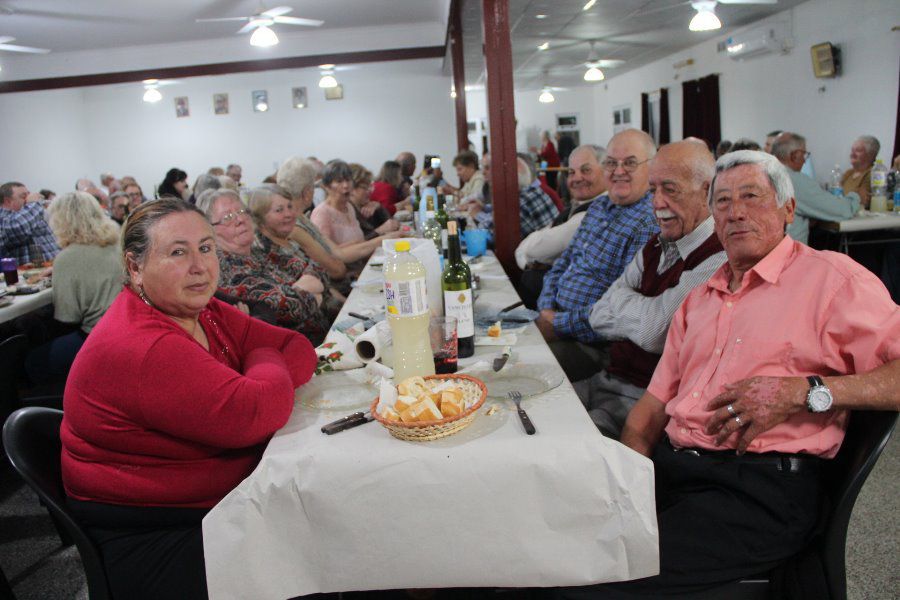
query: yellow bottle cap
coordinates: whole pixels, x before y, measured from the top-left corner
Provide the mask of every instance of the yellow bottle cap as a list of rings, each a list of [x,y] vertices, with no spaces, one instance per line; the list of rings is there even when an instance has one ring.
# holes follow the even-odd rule
[[[396,252],[406,252],[410,251],[410,242],[406,240],[403,240],[396,242],[394,248]]]

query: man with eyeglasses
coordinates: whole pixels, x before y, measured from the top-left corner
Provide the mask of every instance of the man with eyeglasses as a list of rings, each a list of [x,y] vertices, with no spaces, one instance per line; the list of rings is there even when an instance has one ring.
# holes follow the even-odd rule
[[[647,163],[656,153],[653,139],[641,130],[629,129],[614,135],[607,148],[607,155],[602,164],[608,195],[592,202],[572,241],[544,278],[543,289],[537,303],[540,315],[535,321],[570,380],[574,381],[591,376],[606,365],[605,348],[582,340],[599,341],[599,337],[593,332],[589,319],[591,307],[620,275],[638,250],[646,244],[652,235],[659,232],[650,199]]]
[[[787,233],[792,239],[807,244],[809,236],[809,223],[811,219],[836,222],[852,218],[860,209],[860,196],[854,192],[844,196],[836,196],[822,189],[815,180],[800,171],[810,155],[806,148],[806,141],[803,136],[790,132],[783,132],[775,140],[772,146],[772,153],[782,164],[786,166],[795,191],[796,209],[794,220],[787,228]]]

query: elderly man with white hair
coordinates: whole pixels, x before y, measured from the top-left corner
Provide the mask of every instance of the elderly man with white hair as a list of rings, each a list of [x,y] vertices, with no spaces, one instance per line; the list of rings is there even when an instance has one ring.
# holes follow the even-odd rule
[[[772,147],[772,154],[787,168],[794,192],[796,207],[793,221],[788,227],[787,233],[792,238],[805,244],[809,242],[809,220],[831,221],[835,222],[852,218],[860,208],[860,196],[856,193],[850,193],[845,196],[836,196],[823,190],[814,179],[804,174],[801,170],[809,155],[806,149],[806,139],[801,135],[790,132],[783,132],[775,140]]]
[[[519,207],[521,236],[526,237],[533,232],[551,223],[558,214],[558,210],[550,197],[538,186],[533,185],[537,178],[535,173],[529,162],[518,156],[517,161],[517,177],[519,192]],[[471,204],[468,213],[473,217],[480,228],[493,229],[494,217],[493,213],[489,207],[483,208],[477,204]]]
[[[849,157],[851,168],[844,172],[841,181],[841,185],[844,195],[855,192],[859,195],[862,206],[868,208],[871,195],[871,171],[880,149],[880,142],[874,136],[864,135],[856,139],[852,145]]]
[[[835,457],[842,442],[850,410],[898,410],[900,402],[900,311],[876,276],[843,254],[814,250],[786,236],[784,227],[794,220],[796,206],[790,175],[774,157],[757,151],[737,151],[719,158],[709,200],[716,231],[728,258],[706,284],[696,287],[674,313],[663,354],[648,388],[628,417],[621,442],[655,462],[660,561],[660,575],[631,582],[557,591],[562,598],[607,598],[660,597],[673,593],[688,594],[770,570],[784,563],[810,543],[818,520],[825,462]]]

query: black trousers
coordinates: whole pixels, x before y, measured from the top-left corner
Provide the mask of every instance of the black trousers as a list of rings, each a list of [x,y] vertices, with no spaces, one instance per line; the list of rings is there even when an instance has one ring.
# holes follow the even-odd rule
[[[820,481],[821,461],[813,458],[803,460],[799,471],[794,472],[785,464],[779,469],[777,458],[766,455],[739,457],[724,454],[700,455],[674,451],[667,442],[659,443],[654,455],[660,554],[660,575],[628,582],[571,588],[558,588],[552,592],[553,597],[571,599],[646,598],[689,593],[763,573],[777,566],[804,548],[812,538],[817,521],[821,490]]]
[[[206,600],[208,596],[205,573],[201,521],[209,509],[142,507],[131,507],[79,501],[68,498],[68,504],[73,513],[99,547],[107,574],[113,598],[133,600]]]

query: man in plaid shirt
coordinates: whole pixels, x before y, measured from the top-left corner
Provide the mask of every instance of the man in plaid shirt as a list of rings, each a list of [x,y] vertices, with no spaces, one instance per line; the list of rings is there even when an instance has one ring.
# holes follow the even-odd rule
[[[518,175],[520,225],[522,238],[526,237],[531,233],[551,223],[559,212],[552,200],[540,187],[535,174],[527,162],[520,157],[517,159]],[[480,228],[493,229],[493,216],[491,208],[474,205],[469,211]]]
[[[609,197],[601,197],[593,202],[570,244],[544,279],[543,289],[537,303],[540,315],[535,321],[557,358],[572,381],[588,377],[605,366],[604,351],[575,339],[596,339],[589,321],[592,306],[621,274],[633,257],[659,229],[653,212],[649,190],[647,162],[656,154],[652,138],[642,131],[631,129],[619,133],[611,139],[602,165]]]
[[[44,210],[39,201],[41,198],[39,194],[30,194],[24,184],[17,182],[9,182],[0,186],[0,257],[15,257],[20,265],[35,261],[52,260],[61,250],[45,218]]]

